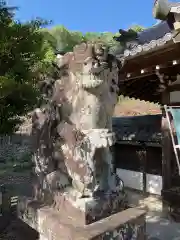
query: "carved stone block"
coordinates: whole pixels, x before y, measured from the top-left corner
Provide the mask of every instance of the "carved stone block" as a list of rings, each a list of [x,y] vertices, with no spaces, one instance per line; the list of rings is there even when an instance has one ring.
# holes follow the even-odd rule
[[[126,240],[124,239],[133,240],[146,240],[145,215],[145,211],[143,210],[132,208],[113,214],[106,218],[100,220],[88,225],[82,225],[79,221],[79,215],[76,220],[76,218],[72,218],[69,214],[70,211],[61,213],[52,208],[45,206],[39,206],[32,202],[28,204],[24,204],[25,209],[21,208],[20,213],[20,217],[30,226],[38,231],[41,239],[62,240],[68,239],[77,240],[115,240],[119,239]]]

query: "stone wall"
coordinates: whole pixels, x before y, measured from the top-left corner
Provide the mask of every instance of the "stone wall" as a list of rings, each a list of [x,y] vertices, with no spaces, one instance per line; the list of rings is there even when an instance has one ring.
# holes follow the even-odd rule
[[[21,133],[17,133],[10,136],[8,135],[1,135],[0,138],[0,163],[5,163],[7,160],[20,159],[23,157],[28,156],[31,152],[31,141],[30,134]]]

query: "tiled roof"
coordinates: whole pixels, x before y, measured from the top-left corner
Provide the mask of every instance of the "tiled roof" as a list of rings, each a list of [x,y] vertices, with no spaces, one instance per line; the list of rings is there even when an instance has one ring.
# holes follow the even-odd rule
[[[138,33],[138,38],[139,44],[143,45],[144,44],[149,43],[154,40],[158,40],[163,38],[166,34],[170,34],[171,36],[171,30],[167,22],[166,21],[162,21],[164,22],[161,22],[147,29],[142,31],[143,32]]]
[[[138,54],[143,52],[144,51],[149,51],[156,47],[164,45],[171,40],[172,40],[173,34],[172,30],[171,30],[169,25],[168,25],[167,21],[163,21],[149,28],[138,33],[136,39],[132,40],[133,44],[132,45],[127,43],[128,47],[125,50],[122,57],[125,58],[132,56],[138,55]]]
[[[157,115],[153,115],[126,117],[119,117],[113,118],[113,131],[115,132],[117,141],[118,142],[126,141],[135,142],[154,143],[161,144],[161,114]]]

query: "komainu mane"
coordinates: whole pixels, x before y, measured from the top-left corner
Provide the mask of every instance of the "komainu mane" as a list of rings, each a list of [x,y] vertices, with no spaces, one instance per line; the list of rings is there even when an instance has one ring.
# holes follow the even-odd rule
[[[33,125],[32,132],[34,139],[34,154],[33,159],[35,163],[35,172],[38,179],[38,189],[36,197],[42,198],[47,193],[54,194],[55,192],[62,191],[67,188],[72,188],[77,198],[88,197],[95,197],[107,192],[114,192],[121,191],[117,185],[118,178],[114,172],[113,168],[111,147],[114,143],[115,139],[112,130],[112,125],[111,121],[113,112],[118,98],[118,80],[119,64],[115,57],[108,53],[108,49],[99,43],[93,44],[82,43],[81,45],[75,47],[72,53],[66,53],[58,63],[57,59],[59,79],[43,82],[42,87],[44,94],[48,95],[49,101],[43,110],[36,109],[33,115]]]

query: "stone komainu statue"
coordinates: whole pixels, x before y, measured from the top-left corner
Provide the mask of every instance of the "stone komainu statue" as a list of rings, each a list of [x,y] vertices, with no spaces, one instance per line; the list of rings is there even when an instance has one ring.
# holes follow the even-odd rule
[[[35,109],[32,119],[33,124],[32,131],[34,147],[34,154],[33,158],[35,165],[35,172],[38,180],[37,197],[42,195],[47,192],[61,191],[70,186],[75,190],[78,197],[85,197],[96,196],[102,192],[117,191],[117,183],[118,179],[113,170],[111,147],[115,141],[111,122],[114,108],[118,98],[118,73],[119,71],[118,62],[112,55],[108,54],[108,49],[104,47],[99,43],[93,44],[87,44],[83,43],[75,47],[73,52],[65,54],[62,59],[57,62],[59,79],[53,79],[43,82],[42,87],[44,94],[50,99],[43,110]]]

